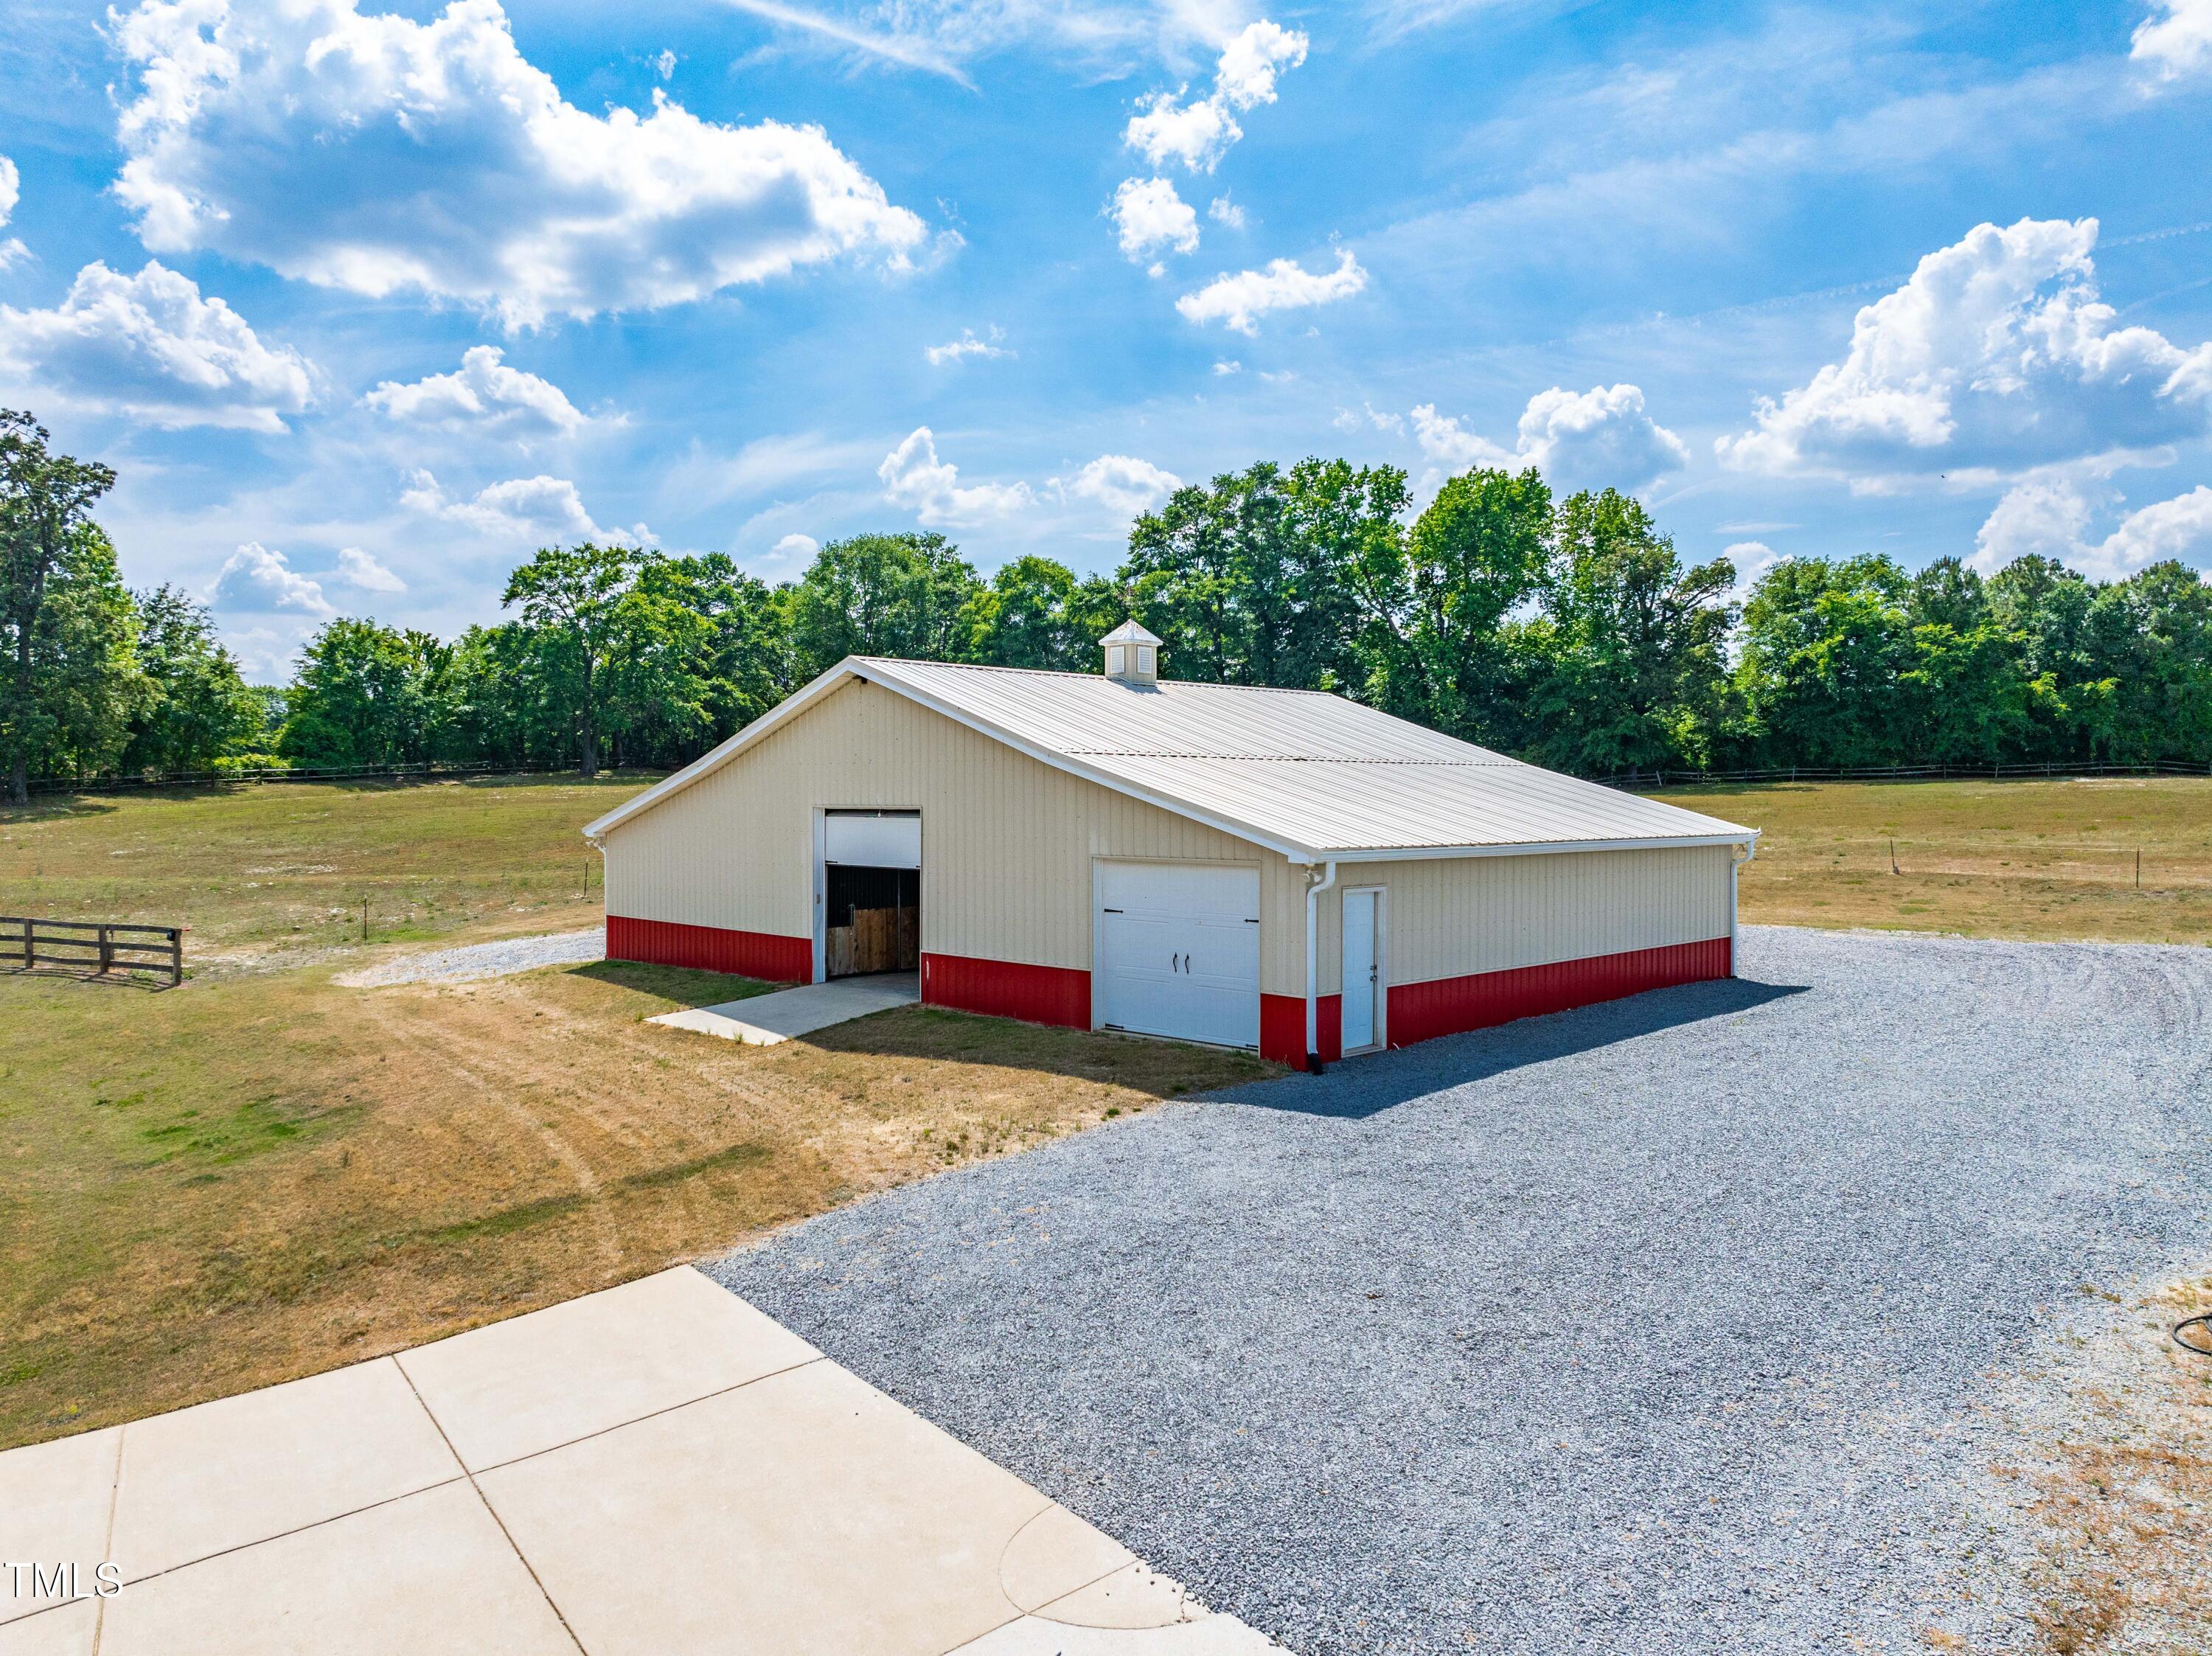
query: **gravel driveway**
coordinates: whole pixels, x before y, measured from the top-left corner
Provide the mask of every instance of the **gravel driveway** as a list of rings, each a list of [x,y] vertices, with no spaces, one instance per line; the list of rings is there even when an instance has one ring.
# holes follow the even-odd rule
[[[845,1363],[1127,1542],[1150,1562],[1302,1653],[1917,1650],[1937,1622],[1985,1649],[2028,1648],[2014,1575],[2019,1546],[1990,1515],[1988,1375],[2016,1370],[2107,1303],[2081,1292],[2210,1250],[2203,1190],[2212,1167],[2212,949],[2019,944],[1753,929],[1744,935],[1745,980],[1675,989],[1193,1101],[860,1203],[725,1259],[714,1274]]]
[[[517,937],[405,955],[337,975],[332,980],[342,986],[366,987],[427,982],[464,982],[516,974],[547,966],[594,961],[605,957],[605,927],[596,926],[567,932]]]

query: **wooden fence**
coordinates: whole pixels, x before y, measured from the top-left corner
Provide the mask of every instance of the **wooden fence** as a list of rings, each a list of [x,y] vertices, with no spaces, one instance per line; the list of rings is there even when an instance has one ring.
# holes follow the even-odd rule
[[[182,981],[182,928],[118,923],[83,923],[0,915],[0,968],[11,965],[19,972],[53,967],[100,979],[149,973],[165,978],[169,987]]]
[[[2212,776],[2212,765],[2166,761],[2133,762],[2081,762],[2046,761],[1981,765],[1954,763],[1837,768],[1793,767],[1718,771],[1668,769],[1620,773],[1590,779],[1622,791],[1638,791],[1705,784],[1785,782],[2055,779],[2103,777]]]

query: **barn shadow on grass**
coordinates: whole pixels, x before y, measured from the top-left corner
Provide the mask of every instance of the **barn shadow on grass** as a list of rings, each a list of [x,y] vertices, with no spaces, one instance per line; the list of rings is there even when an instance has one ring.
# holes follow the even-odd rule
[[[1730,979],[1652,991],[1623,999],[1516,1022],[1332,1065],[1322,1078],[1297,1075],[1208,1096],[1213,1101],[1328,1118],[1361,1119],[1440,1090],[1670,1029],[1747,1012],[1808,992],[1809,986]]]
[[[641,1007],[648,1000],[668,1003],[653,1010],[719,1005],[794,986],[789,984],[690,968],[623,961],[599,960],[568,967],[569,975],[588,979],[639,994]]]
[[[1127,1089],[1160,1099],[1206,1095],[1283,1073],[1279,1067],[1249,1053],[1195,1045],[1029,1023],[916,1004],[875,1014],[811,1033],[799,1039],[823,1052],[887,1056],[1031,1072]]]

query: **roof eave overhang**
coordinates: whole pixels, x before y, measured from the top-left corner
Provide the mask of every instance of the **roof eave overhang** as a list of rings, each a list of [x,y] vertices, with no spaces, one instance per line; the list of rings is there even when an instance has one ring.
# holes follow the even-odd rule
[[[1723,834],[1452,846],[1382,847],[1338,847],[1292,852],[1292,860],[1305,862],[1367,862],[1460,858],[1489,856],[1554,854],[1576,852],[1728,846],[1754,842],[1761,831],[1744,828]]]

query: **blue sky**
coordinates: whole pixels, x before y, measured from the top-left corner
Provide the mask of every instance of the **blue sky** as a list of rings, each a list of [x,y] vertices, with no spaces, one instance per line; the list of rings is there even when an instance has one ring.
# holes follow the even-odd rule
[[[207,597],[254,677],[281,678],[301,636],[333,612],[450,631],[495,616],[505,570],[545,540],[629,534],[673,551],[722,549],[769,578],[795,573],[816,543],[866,528],[942,528],[982,568],[1037,550],[1089,572],[1116,562],[1128,520],[1175,481],[1317,452],[1405,466],[1424,489],[1466,464],[1539,463],[1559,482],[1633,487],[1692,558],[1888,553],[1906,563],[2045,551],[2107,577],[2167,555],[2212,567],[2212,0],[1884,6],[1407,0],[1306,10],[1214,0],[1074,6],[1048,0],[637,0],[634,4],[167,0],[106,8],[15,0],[0,27],[0,395],[122,474],[107,515],[134,585],[169,579]]]

